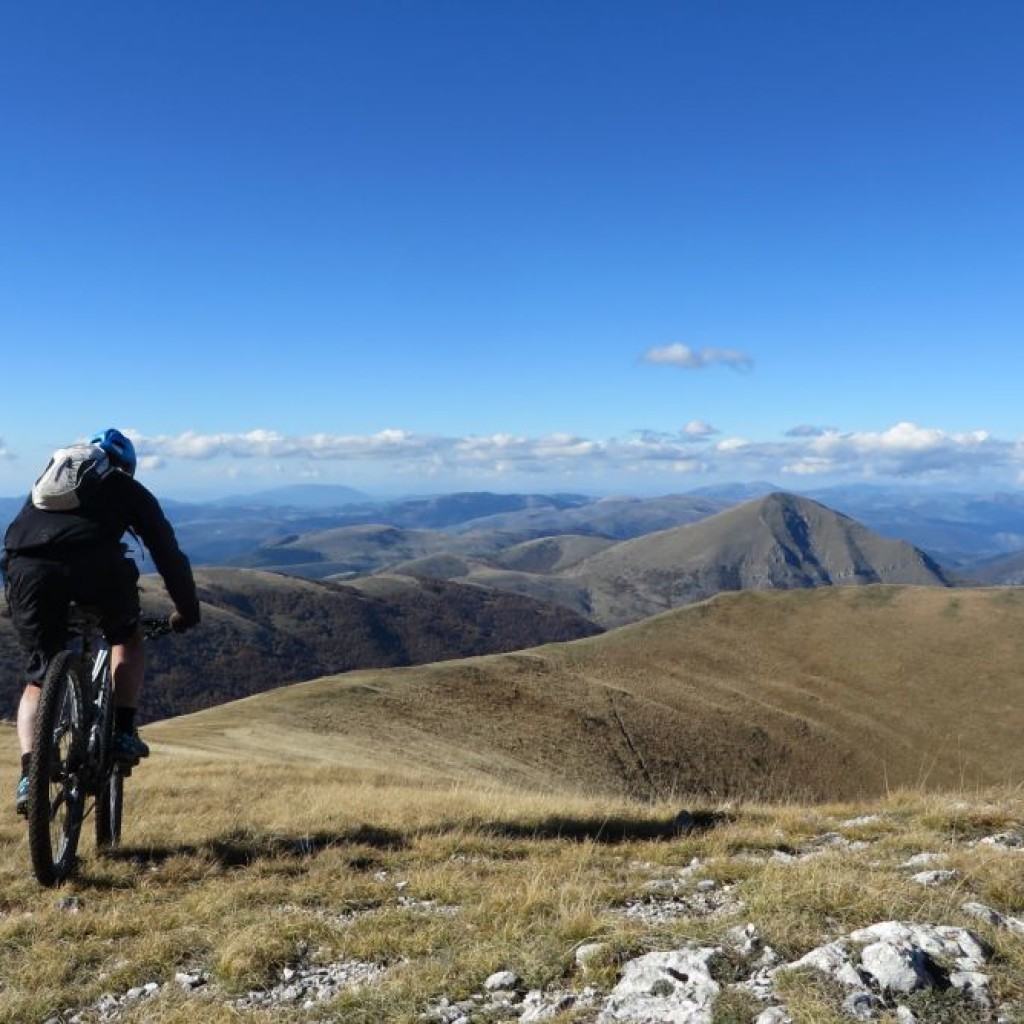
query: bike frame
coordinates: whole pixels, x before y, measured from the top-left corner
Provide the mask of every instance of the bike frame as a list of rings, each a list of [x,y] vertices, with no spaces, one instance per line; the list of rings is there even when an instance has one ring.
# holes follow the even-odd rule
[[[90,795],[96,795],[111,768],[108,760],[113,714],[113,689],[111,671],[111,649],[101,633],[98,617],[87,609],[75,608],[69,620],[70,646],[82,666],[83,702],[86,717],[83,724],[87,738],[87,747],[81,762],[83,789]],[[83,817],[88,815],[88,807]]]

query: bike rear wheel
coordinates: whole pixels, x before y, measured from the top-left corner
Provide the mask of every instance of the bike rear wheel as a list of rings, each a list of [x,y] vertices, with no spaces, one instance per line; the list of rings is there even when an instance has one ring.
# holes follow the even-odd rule
[[[33,751],[29,770],[28,829],[30,852],[34,872],[41,885],[54,886],[65,880],[74,867],[84,811],[85,796],[81,775],[87,744],[84,705],[79,664],[70,652],[61,652],[52,661],[44,679],[36,719]]]

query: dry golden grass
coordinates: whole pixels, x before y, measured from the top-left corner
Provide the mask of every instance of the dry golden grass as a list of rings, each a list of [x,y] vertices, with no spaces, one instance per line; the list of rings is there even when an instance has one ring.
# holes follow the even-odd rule
[[[692,940],[718,942],[731,924],[751,922],[787,958],[857,927],[889,918],[970,925],[993,943],[992,982],[1001,999],[1024,997],[1024,942],[966,917],[960,904],[974,898],[1011,914],[1024,914],[1023,856],[968,842],[1024,822],[1024,794],[1011,789],[951,796],[903,791],[877,802],[821,805],[689,802],[699,827],[681,836],[671,826],[681,802],[654,803],[474,784],[405,780],[310,758],[208,756],[165,747],[130,779],[124,845],[114,856],[98,859],[86,834],[79,873],[61,890],[40,890],[30,875],[23,826],[9,811],[0,824],[0,1021],[37,1022],[63,1011],[92,1007],[100,997],[157,981],[163,988],[120,1018],[132,1022],[304,1020],[413,1023],[443,995],[455,1000],[480,992],[485,978],[496,969],[514,968],[531,988],[611,987],[625,958]],[[275,985],[290,964],[354,960],[386,966],[382,979],[308,1012],[279,1008],[271,1014],[229,1004],[250,989]],[[712,917],[696,912],[658,921],[626,916],[626,905],[649,892],[648,882],[674,879],[698,857],[694,880],[712,879],[744,905]],[[800,976],[785,983],[797,1022],[832,1021],[834,998],[819,982]],[[919,851],[943,852],[961,876],[953,887],[929,889],[910,883],[901,863]],[[835,831],[869,845],[783,865],[772,853],[810,849]],[[730,990],[718,1006],[716,1024],[751,1020],[749,998]],[[573,957],[578,946],[599,939],[609,948],[584,981]],[[177,970],[210,971],[211,981],[202,994],[186,996],[172,983]],[[0,733],[0,767],[13,779],[16,762],[12,730]],[[68,896],[78,901],[76,910],[61,909]],[[870,811],[875,820],[849,824]]]

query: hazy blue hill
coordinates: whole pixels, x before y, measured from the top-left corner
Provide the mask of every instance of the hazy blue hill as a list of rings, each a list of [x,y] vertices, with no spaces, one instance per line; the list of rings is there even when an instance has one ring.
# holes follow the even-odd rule
[[[410,529],[441,530],[470,520],[510,510],[578,507],[594,500],[581,495],[562,494],[546,495],[495,494],[488,492],[469,492],[381,501],[354,501],[348,505],[301,504],[303,494],[318,495],[319,487],[310,485],[262,493],[292,496],[297,504],[257,502],[257,495],[209,502],[163,501],[165,510],[177,533],[182,546],[195,565],[240,565],[266,567],[285,567],[298,574],[319,576],[325,573],[353,571],[352,565],[325,566],[326,558],[312,549],[306,555],[288,547],[306,549],[311,545],[295,542],[309,534],[322,534],[327,531],[366,526],[386,526]],[[20,505],[20,499],[12,504],[11,517]]]
[[[965,566],[961,570],[965,577],[972,581],[989,586],[1024,586],[1024,551],[1018,551],[1011,554]]]
[[[733,502],[737,503],[751,500],[768,494],[786,490],[772,483],[763,481],[756,481],[747,483],[739,482],[718,484],[695,488],[686,492],[687,494],[700,497],[711,498],[726,502]]]
[[[4,531],[9,523],[14,517],[25,501],[25,496],[14,498],[0,498],[0,534]]]
[[[312,567],[316,576],[328,573],[370,573],[387,566],[436,553],[444,549],[451,539],[447,534],[432,530],[414,530],[388,525],[370,524],[334,528],[313,532],[290,535],[262,545],[257,549],[235,560],[234,564],[252,568],[277,569]]]
[[[268,489],[241,496],[234,496],[217,500],[214,505],[245,506],[259,505],[277,507],[317,508],[321,509],[332,508],[370,501],[372,496],[353,488],[341,485],[311,484],[297,484]]]
[[[950,568],[964,568],[981,560],[1008,554],[1024,548],[1024,493],[1010,492],[979,493],[948,491],[902,486],[868,486],[861,485],[828,488],[807,492],[809,496],[856,519],[879,534],[908,542],[925,551]]]
[[[615,540],[622,540],[665,529],[698,521],[723,510],[730,503],[686,494],[677,494],[653,498],[613,497],[594,500],[576,507],[534,507],[465,522],[456,529],[458,533],[492,531],[518,538],[517,542],[548,536],[589,534]]]
[[[448,494],[400,500],[377,507],[377,511],[384,514],[386,518],[365,521],[424,529],[443,529],[476,522],[501,514],[515,513],[525,510],[550,510],[557,511],[586,507],[595,502],[594,498],[577,494],[557,493],[550,495],[528,494],[501,494],[489,492],[458,492]]]

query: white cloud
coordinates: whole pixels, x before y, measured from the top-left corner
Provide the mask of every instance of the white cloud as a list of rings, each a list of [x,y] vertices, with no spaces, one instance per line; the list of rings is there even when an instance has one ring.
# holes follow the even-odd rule
[[[884,431],[843,433],[831,431],[809,440],[807,452],[817,459],[827,461],[833,469],[847,469],[859,466],[871,466],[877,474],[894,476],[951,473],[978,467],[999,467],[1018,457],[1013,446],[995,439],[986,431],[955,433],[933,428],[924,428],[910,422],[900,422]]]
[[[728,438],[719,442],[715,445],[715,449],[720,452],[725,453],[740,451],[750,447],[750,442],[742,438]]]
[[[328,434],[289,435],[268,428],[209,434],[190,431],[174,435],[134,435],[142,469],[156,476],[207,481],[252,478],[347,480],[366,479],[429,482],[435,487],[457,487],[460,481],[485,488],[490,483],[508,487],[525,486],[532,479],[545,486],[619,487],[625,480],[668,486],[682,475],[723,480],[805,478],[856,479],[957,480],[995,478],[1010,484],[1024,473],[1024,440],[1004,441],[983,430],[957,432],[900,421],[885,429],[845,432],[828,428],[791,428],[783,438],[762,442],[751,436],[723,436],[718,428],[702,420],[692,420],[676,431],[636,430],[621,436],[601,438],[565,432],[535,436],[505,432],[467,436],[438,436],[391,428],[367,434]],[[0,441],[0,464],[16,457],[10,446]]]
[[[817,426],[809,424],[801,424],[791,428],[785,432],[785,437],[797,438],[818,437],[824,434],[835,431],[835,428]]]
[[[244,458],[287,458],[302,457],[316,459],[343,460],[417,454],[429,448],[431,443],[429,438],[394,429],[384,430],[372,435],[331,435],[320,433],[302,437],[289,437],[270,430],[256,429],[245,433],[201,435],[188,431],[175,437],[138,438],[136,442],[140,455],[160,454],[170,458],[207,460],[219,457]]]
[[[781,471],[786,474],[797,475],[817,475],[829,473],[833,468],[832,463],[827,459],[808,456],[792,463],[785,464],[781,467]]]
[[[699,420],[692,420],[683,427],[683,434],[688,437],[702,439],[720,433],[719,430],[707,422]]]
[[[750,370],[754,361],[744,353],[737,350],[708,348],[696,350],[680,343],[674,343],[666,346],[650,348],[642,354],[641,361],[656,365],[668,365],[686,369],[701,369],[717,363],[722,363],[738,370]]]

